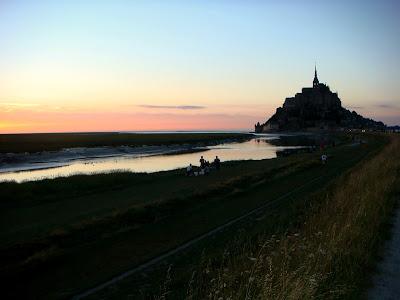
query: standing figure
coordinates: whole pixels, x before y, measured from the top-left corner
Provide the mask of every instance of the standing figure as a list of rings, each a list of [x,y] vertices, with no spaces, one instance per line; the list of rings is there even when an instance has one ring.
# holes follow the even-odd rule
[[[205,164],[205,158],[204,160],[203,156],[201,156],[200,161],[200,167],[203,168],[204,168]]]
[[[220,160],[217,155],[214,160],[214,165],[217,170],[221,169],[220,168]]]

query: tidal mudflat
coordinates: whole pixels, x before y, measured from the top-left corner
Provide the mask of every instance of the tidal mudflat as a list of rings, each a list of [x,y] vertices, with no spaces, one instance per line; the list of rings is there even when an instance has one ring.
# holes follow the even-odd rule
[[[190,164],[197,165],[201,155],[211,161],[218,155],[222,161],[247,160],[257,160],[275,158],[280,151],[307,148],[313,142],[310,137],[299,138],[299,136],[290,137],[280,134],[260,134],[256,135],[244,134],[210,135],[208,140],[200,133],[198,138],[193,132],[185,139],[186,134],[180,132],[181,142],[173,144],[158,145],[150,145],[161,138],[157,134],[148,134],[148,139],[154,136],[155,140],[148,145],[126,146],[75,147],[52,151],[44,151],[29,153],[14,153],[0,154],[0,181],[15,181],[19,182],[69,176],[76,174],[90,174],[120,171],[139,172],[154,172],[171,170],[185,167]],[[166,133],[164,138],[172,134]],[[146,139],[140,135],[139,139]],[[172,137],[180,134],[175,133]]]

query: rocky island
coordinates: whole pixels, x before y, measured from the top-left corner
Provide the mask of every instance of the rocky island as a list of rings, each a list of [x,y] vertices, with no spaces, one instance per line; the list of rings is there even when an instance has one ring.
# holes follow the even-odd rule
[[[308,131],[331,130],[354,129],[384,130],[385,126],[382,122],[378,122],[360,115],[343,107],[337,93],[333,93],[327,85],[319,82],[316,68],[312,87],[307,87],[303,88],[301,93],[298,93],[293,97],[286,98],[282,107],[277,108],[276,113],[263,124],[257,123],[255,126],[255,132],[258,133],[278,131]]]

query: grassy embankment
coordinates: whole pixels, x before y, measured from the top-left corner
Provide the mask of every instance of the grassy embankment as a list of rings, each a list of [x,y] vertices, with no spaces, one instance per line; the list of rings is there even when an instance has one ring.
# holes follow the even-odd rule
[[[251,134],[231,133],[157,133],[153,134],[139,133],[132,134],[130,133],[40,133],[38,134],[4,134],[0,135],[0,153],[14,153],[29,152],[52,151],[59,150],[64,148],[81,147],[118,146],[164,145],[181,144],[211,143],[223,140],[238,139],[245,139],[251,137]]]
[[[98,284],[116,274],[151,258],[256,207],[314,179],[319,181],[292,195],[289,200],[294,202],[321,187],[371,152],[380,147],[382,140],[373,138],[367,145],[349,147],[343,146],[328,150],[333,162],[322,168],[318,160],[320,154],[303,154],[283,159],[227,163],[219,173],[215,172],[206,177],[190,178],[182,176],[181,170],[154,174],[115,174],[88,176],[76,176],[23,184],[4,183],[0,185],[0,189],[4,197],[2,201],[0,234],[2,241],[2,274],[8,274],[2,280],[7,283],[6,295],[10,297],[25,293],[41,298],[65,298],[84,288]]]
[[[232,243],[224,249],[223,255],[204,257],[193,273],[191,280],[187,280],[183,292],[179,293],[180,298],[197,299],[316,299],[322,298],[335,299],[351,299],[363,297],[368,280],[376,260],[380,245],[385,239],[393,210],[399,197],[400,151],[400,136],[391,136],[391,141],[379,154],[372,156],[341,176],[325,189],[312,196],[306,208],[286,230],[261,234],[250,240]],[[171,287],[162,288],[161,298],[170,295],[177,295]],[[169,277],[167,282],[170,286],[172,280]]]

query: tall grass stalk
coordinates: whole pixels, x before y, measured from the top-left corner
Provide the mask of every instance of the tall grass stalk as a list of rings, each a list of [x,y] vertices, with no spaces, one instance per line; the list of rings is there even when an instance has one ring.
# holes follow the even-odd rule
[[[211,264],[201,266],[195,284],[191,279],[191,288],[196,287],[195,291],[191,291],[191,298],[204,299],[287,299],[353,298],[360,296],[368,274],[367,270],[373,265],[379,245],[383,239],[382,230],[389,220],[395,205],[395,194],[399,192],[398,188],[400,167],[400,137],[392,136],[389,144],[380,152],[357,166],[337,180],[334,189],[327,189],[325,194],[315,202],[303,222],[284,234],[259,237],[257,242],[232,251],[236,253],[223,257],[213,268]]]

